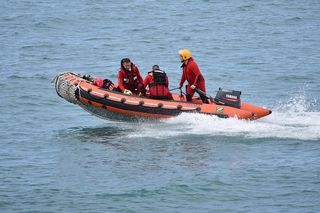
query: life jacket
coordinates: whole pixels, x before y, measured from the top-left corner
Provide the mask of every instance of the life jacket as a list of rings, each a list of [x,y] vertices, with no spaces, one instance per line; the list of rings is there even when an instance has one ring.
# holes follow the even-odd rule
[[[139,82],[138,75],[138,71],[137,67],[132,64],[131,71],[127,71],[123,68],[119,71],[122,72],[123,80],[122,78],[123,86],[124,88],[132,91],[133,92],[138,88]]]
[[[160,70],[156,70],[154,71],[153,71],[149,74],[152,74],[152,77],[150,78],[149,85],[150,98],[161,99],[167,99],[172,96],[168,95],[170,94],[168,87],[168,80],[167,76],[165,72]]]

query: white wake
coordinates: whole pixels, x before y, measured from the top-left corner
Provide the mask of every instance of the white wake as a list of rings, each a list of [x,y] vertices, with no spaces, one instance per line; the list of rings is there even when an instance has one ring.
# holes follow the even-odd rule
[[[142,122],[134,128],[136,130],[129,134],[129,137],[143,137],[166,138],[174,137],[184,135],[203,135],[234,136],[241,136],[249,138],[283,138],[305,140],[320,140],[320,112],[316,110],[312,110],[312,107],[317,106],[317,101],[308,102],[302,97],[296,97],[290,99],[285,102],[279,103],[272,109],[273,113],[267,117],[254,121],[240,120],[232,118],[230,119],[224,119],[213,116],[198,114],[193,114],[185,113],[177,117],[157,122]]]

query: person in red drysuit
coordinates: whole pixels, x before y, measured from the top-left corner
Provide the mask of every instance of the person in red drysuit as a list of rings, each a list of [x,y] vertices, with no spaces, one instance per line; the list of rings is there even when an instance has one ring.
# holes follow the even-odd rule
[[[133,94],[137,95],[141,93],[144,93],[143,80],[140,74],[138,67],[133,64],[130,60],[129,58],[123,58],[121,61],[121,67],[118,73],[118,87],[120,91],[126,94],[132,95]]]
[[[147,76],[145,78],[143,83],[144,83],[145,90],[148,86],[149,88],[149,96],[150,98],[159,99],[172,99],[172,95],[169,91],[168,84],[169,84],[167,75],[164,71],[160,70],[159,66],[158,65],[154,65],[152,68],[152,71],[149,71]]]
[[[198,67],[198,66],[194,60],[191,56],[191,52],[187,49],[183,49],[179,51],[180,58],[182,63],[181,69],[182,67],[182,74],[179,86],[179,89],[181,89],[185,81],[187,80],[188,84],[186,87],[186,95],[187,101],[191,101],[196,89],[199,89],[205,93],[206,92],[205,81],[205,80]],[[208,103],[207,97],[202,94],[198,93],[203,103]]]

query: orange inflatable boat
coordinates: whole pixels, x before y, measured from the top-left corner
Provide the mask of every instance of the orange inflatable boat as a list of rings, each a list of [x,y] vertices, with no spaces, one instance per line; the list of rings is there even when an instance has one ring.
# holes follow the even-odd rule
[[[55,81],[55,87],[58,95],[70,102],[78,105],[87,111],[97,116],[105,119],[126,120],[144,118],[168,118],[176,116],[182,113],[199,113],[218,116],[224,118],[230,118],[235,117],[239,119],[247,119],[254,120],[271,114],[270,110],[260,107],[248,104],[240,101],[240,96],[241,92],[237,91],[219,89],[216,98],[208,97],[210,103],[204,104],[198,97],[194,97],[192,102],[187,102],[185,95],[177,94],[173,94],[173,100],[159,100],[146,97],[132,95],[128,95],[112,90],[95,86],[92,81],[79,74],[67,72],[56,76]]]

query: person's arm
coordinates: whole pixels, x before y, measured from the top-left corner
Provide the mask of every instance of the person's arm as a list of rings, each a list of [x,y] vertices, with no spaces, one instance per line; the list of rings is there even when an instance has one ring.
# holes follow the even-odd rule
[[[182,74],[179,86],[180,89],[182,87],[186,79],[185,78],[184,72],[182,70]]]
[[[123,91],[124,93],[125,88],[124,87],[123,80],[124,76],[123,78],[123,74],[120,70],[118,73],[118,87],[122,93]]]
[[[138,67],[135,66],[136,71],[137,75],[137,80],[138,78],[139,83],[143,84],[143,80],[140,74]]]
[[[148,85],[149,85],[150,77],[151,76],[147,75],[144,80],[143,83],[145,90]]]

